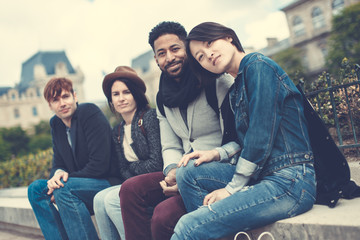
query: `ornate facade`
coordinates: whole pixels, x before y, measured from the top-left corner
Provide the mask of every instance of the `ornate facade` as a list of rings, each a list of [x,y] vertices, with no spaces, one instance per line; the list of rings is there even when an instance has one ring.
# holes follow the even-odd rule
[[[302,57],[304,65],[307,68],[309,76],[315,76],[319,74],[324,70],[325,60],[328,50],[328,40],[331,32],[333,16],[339,14],[344,8],[356,3],[360,2],[360,0],[298,0],[287,6],[282,9],[286,15],[288,25],[290,33],[289,41],[291,46],[297,47],[301,49],[303,54]]]
[[[54,77],[67,77],[73,81],[74,88],[78,95],[79,102],[83,102],[85,99],[83,87],[84,75],[80,69],[81,68],[74,69],[68,59],[64,51],[55,52],[51,51],[37,53],[22,64],[21,79],[19,84],[14,87],[6,87],[0,88],[0,127],[7,127],[20,126],[24,129],[28,129],[37,124],[42,120],[48,121],[53,114],[49,108],[48,104],[43,96],[43,91],[47,81]]]

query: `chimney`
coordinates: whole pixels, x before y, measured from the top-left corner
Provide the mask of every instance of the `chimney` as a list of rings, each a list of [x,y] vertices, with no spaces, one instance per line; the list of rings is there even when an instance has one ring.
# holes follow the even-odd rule
[[[279,40],[275,37],[271,38],[266,38],[267,42],[267,47],[273,47],[278,41]]]

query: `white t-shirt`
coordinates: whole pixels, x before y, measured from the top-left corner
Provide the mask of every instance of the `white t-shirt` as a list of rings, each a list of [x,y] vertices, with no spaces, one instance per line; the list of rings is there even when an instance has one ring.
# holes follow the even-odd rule
[[[131,124],[124,126],[124,133],[123,146],[125,158],[130,162],[134,162],[139,160],[135,153],[134,152],[131,146],[131,145],[133,142],[133,141],[131,137]]]

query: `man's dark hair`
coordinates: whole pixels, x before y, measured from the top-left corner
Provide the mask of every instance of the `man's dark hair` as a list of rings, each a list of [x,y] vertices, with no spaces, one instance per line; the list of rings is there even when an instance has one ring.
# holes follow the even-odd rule
[[[180,40],[182,40],[185,44],[186,36],[187,38],[187,33],[185,29],[180,23],[176,22],[167,21],[163,21],[157,25],[150,31],[149,35],[149,39],[148,41],[154,51],[154,41],[164,34],[174,34],[178,36]]]
[[[66,78],[60,77],[55,77],[50,80],[49,80],[44,89],[44,97],[48,103],[49,103],[58,97],[61,96],[62,91],[67,91],[71,93],[72,94],[74,94],[73,85],[71,80]]]

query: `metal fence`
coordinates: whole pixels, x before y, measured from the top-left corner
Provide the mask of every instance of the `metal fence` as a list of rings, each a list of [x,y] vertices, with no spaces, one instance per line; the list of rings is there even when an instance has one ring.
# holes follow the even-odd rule
[[[334,139],[337,143],[338,147],[344,151],[343,149],[354,148],[357,156],[360,156],[360,144],[358,141],[360,127],[360,67],[357,63],[353,69],[354,74],[351,77],[347,76],[347,79],[351,79],[351,82],[334,85],[331,79],[330,74],[326,74],[324,79],[326,84],[325,84],[324,88],[310,92],[305,92],[306,96],[327,126],[336,128],[336,135],[332,134]],[[344,133],[346,129],[345,137],[347,141],[344,142]]]

